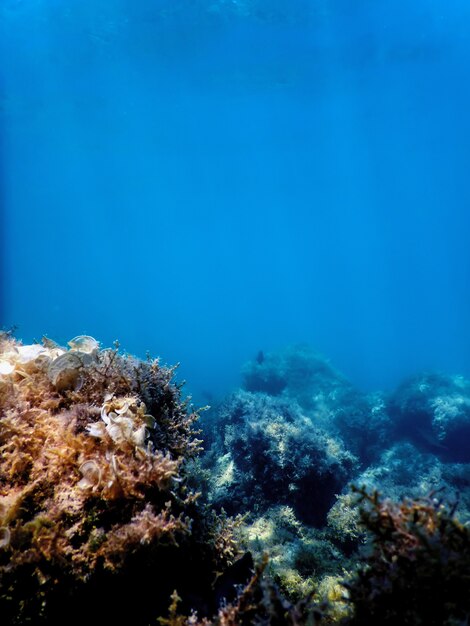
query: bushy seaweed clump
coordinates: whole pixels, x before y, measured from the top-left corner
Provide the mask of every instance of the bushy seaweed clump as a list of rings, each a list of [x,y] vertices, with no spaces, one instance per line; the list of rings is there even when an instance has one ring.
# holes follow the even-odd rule
[[[0,335],[0,616],[3,625],[82,623],[90,620],[93,605],[93,621],[144,624],[167,611],[171,593],[176,589],[183,599],[183,608],[199,610],[202,615],[216,612],[219,600],[216,581],[235,562],[239,552],[231,538],[231,523],[215,515],[207,516],[196,502],[196,494],[186,486],[186,464],[201,448],[194,425],[197,416],[182,400],[179,387],[172,382],[174,369],[163,367],[156,361],[143,362],[114,350],[102,350],[91,337],[77,337],[67,350],[45,339],[43,345],[22,345],[7,334]],[[231,583],[244,583],[250,576],[250,567],[229,579]]]
[[[251,626],[255,625],[272,626],[315,626],[330,623],[325,621],[325,613],[322,607],[315,605],[309,596],[295,604],[291,603],[280,593],[278,588],[265,574],[267,559],[265,558],[257,567],[248,583],[242,588],[234,602],[222,604],[217,612],[211,619],[205,618],[200,620],[196,614],[186,615],[182,614],[179,607],[181,600],[177,593],[173,594],[168,617],[159,620],[160,626]]]
[[[417,500],[404,500],[398,503],[382,498],[378,493],[359,489],[362,523],[372,536],[372,552],[348,586],[350,601],[354,607],[354,617],[347,621],[348,626],[395,626],[399,624],[406,626],[453,626],[459,624],[467,624],[470,613],[470,529],[459,522],[454,515],[454,507],[445,506],[435,495]]]

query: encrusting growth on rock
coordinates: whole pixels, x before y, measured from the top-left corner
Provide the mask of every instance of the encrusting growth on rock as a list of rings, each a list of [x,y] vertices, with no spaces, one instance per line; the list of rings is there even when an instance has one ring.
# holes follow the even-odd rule
[[[383,443],[395,431],[384,411],[388,404],[381,398],[363,402],[333,371],[303,349],[280,359],[263,355],[250,370],[250,385],[272,381],[279,360],[283,373],[284,387],[237,392],[222,403],[205,425],[209,449],[201,463],[197,458],[202,446],[194,422],[199,418],[174,381],[175,370],[152,360],[143,361],[114,349],[102,349],[93,337],[78,336],[64,348],[45,338],[41,344],[23,345],[8,333],[0,333],[0,619],[2,626],[69,626],[104,623],[174,626],[328,626],[406,625],[451,626],[468,623],[470,578],[470,532],[468,526],[469,465],[462,462],[462,445],[455,444],[455,435],[467,432],[467,383],[453,384],[458,391],[420,403],[422,423],[438,424],[452,450],[437,449],[448,461],[444,466],[413,432],[412,441],[403,440],[405,418],[416,392],[414,383],[408,396],[402,389],[390,405],[399,418],[398,439]],[[447,486],[460,487],[461,501],[447,507],[437,496]],[[367,418],[373,419],[364,439],[373,445],[373,453],[362,456],[358,434]],[[343,427],[346,414],[351,416],[352,428]],[[419,496],[430,485],[431,497]],[[351,491],[351,482],[366,486]],[[375,491],[378,481],[384,497]]]
[[[198,416],[181,400],[180,387],[173,382],[174,369],[161,366],[158,361],[142,361],[119,353],[117,349],[101,350],[94,338],[83,336],[69,342],[70,350],[48,341],[28,346],[15,341],[7,332],[0,335],[0,609],[3,624],[79,623],[88,614],[91,601],[96,606],[94,619],[132,616],[132,623],[143,623],[167,610],[170,594],[175,587],[181,596],[190,591],[189,607],[210,612],[211,585],[219,572],[214,571],[214,562],[220,572],[227,564],[208,531],[215,523],[204,518],[205,511],[196,504],[197,494],[185,485],[186,462],[201,450],[194,423]]]

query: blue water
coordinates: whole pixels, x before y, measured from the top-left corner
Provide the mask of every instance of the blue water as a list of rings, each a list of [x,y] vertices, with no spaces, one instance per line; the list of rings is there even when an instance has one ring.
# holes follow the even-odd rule
[[[2,273],[1,324],[18,326],[18,336],[28,341],[46,334],[62,343],[80,333],[91,334],[108,346],[117,337],[125,349],[143,357],[147,351],[169,363],[182,362],[180,371],[196,398],[205,391],[220,394],[238,384],[240,366],[254,355],[300,341],[311,343],[362,389],[391,388],[408,375],[427,368],[470,375],[470,41],[470,4],[463,0],[2,0],[0,7]]]

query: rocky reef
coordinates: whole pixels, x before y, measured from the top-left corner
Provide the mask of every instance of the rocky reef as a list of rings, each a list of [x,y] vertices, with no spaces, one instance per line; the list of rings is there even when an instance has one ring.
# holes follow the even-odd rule
[[[377,490],[391,502],[419,501],[435,490],[444,493],[444,501],[458,501],[455,510],[463,524],[470,520],[470,465],[466,456],[470,443],[469,422],[470,384],[462,378],[427,374],[404,383],[392,394],[360,392],[318,354],[303,345],[268,354],[261,352],[242,369],[243,389],[232,394],[202,420],[208,448],[203,460],[208,472],[209,502],[218,509],[223,508],[233,514],[245,512],[245,543],[258,559],[266,550],[270,557],[268,572],[287,596],[294,602],[311,591],[319,603],[331,601],[336,621],[345,620],[354,603],[343,583],[354,578],[370,535],[361,513],[361,503],[351,489],[358,485],[372,493]]]
[[[419,448],[429,452],[446,462],[470,462],[470,382],[461,376],[452,376],[432,373],[421,375],[403,383],[390,398],[389,409],[397,434],[411,439]]]
[[[364,394],[359,391],[323,357],[306,345],[300,344],[275,352],[265,354],[261,351],[254,360],[247,363],[242,369],[243,389],[255,393],[263,393],[272,398],[283,398],[289,403],[297,405],[304,415],[308,415],[316,426],[322,426],[348,441],[348,447],[354,454],[367,461],[374,458],[389,441],[392,425],[390,414],[387,410],[385,397],[379,393]]]
[[[174,370],[151,360],[144,362],[119,353],[118,349],[102,350],[91,337],[76,337],[66,349],[46,339],[43,344],[22,345],[7,334],[0,336],[0,612],[3,624],[57,624],[90,621],[89,609],[93,605],[94,621],[102,620],[145,624],[167,610],[172,592],[177,588],[184,608],[198,610],[201,615],[214,613],[219,603],[216,579],[227,572],[240,553],[233,542],[230,522],[198,506],[196,492],[187,486],[187,465],[201,447],[193,424],[198,416],[182,399],[179,387],[172,382]],[[232,582],[243,584],[252,574],[248,566]]]
[[[175,368],[164,367],[158,360],[141,361],[114,348],[103,350],[91,336],[77,336],[64,348],[47,339],[38,344],[23,345],[6,332],[0,335],[0,608],[2,624],[36,626],[109,622],[167,626],[310,625],[366,626],[370,624],[452,626],[468,623],[470,590],[470,411],[470,383],[461,377],[426,374],[405,382],[393,394],[362,394],[320,356],[303,345],[267,355],[261,352],[243,368],[243,386],[200,417],[205,452],[196,422],[200,416],[174,380]]]
[[[264,394],[239,391],[231,396],[219,409],[216,417],[217,425],[211,451],[206,460],[211,468],[211,501],[233,513],[242,510],[265,512],[271,505],[289,505],[300,519],[312,526],[322,526],[337,493],[352,475],[358,461],[356,457],[345,448],[340,438],[321,427],[293,401]]]

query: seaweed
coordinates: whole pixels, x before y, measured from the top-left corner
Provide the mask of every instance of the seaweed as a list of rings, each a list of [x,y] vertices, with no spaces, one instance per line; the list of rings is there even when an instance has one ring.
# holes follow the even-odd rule
[[[395,502],[385,499],[376,491],[369,491],[364,488],[355,488],[359,501],[362,524],[371,535],[372,547],[370,554],[365,557],[356,575],[345,585],[349,592],[349,599],[354,608],[354,616],[346,622],[349,626],[366,626],[380,624],[387,626],[402,624],[406,626],[443,626],[468,623],[470,612],[470,529],[459,522],[455,515],[457,503],[447,504],[435,491],[425,498]]]
[[[91,337],[76,337],[66,349],[50,341],[25,347],[9,334],[3,334],[0,343],[0,554],[0,611],[4,625],[80,623],[90,619],[90,607],[95,606],[93,620],[131,620],[133,624],[144,624],[165,612],[170,591],[177,586],[184,606],[208,615],[216,611],[220,598],[216,597],[214,582],[231,564],[238,552],[232,541],[232,524],[226,517],[220,519],[198,503],[198,493],[188,485],[188,464],[201,450],[195,423],[199,415],[182,399],[180,387],[173,382],[174,368],[163,367],[157,360],[142,361],[113,349],[103,351]],[[246,578],[234,579],[233,584],[245,584]]]

